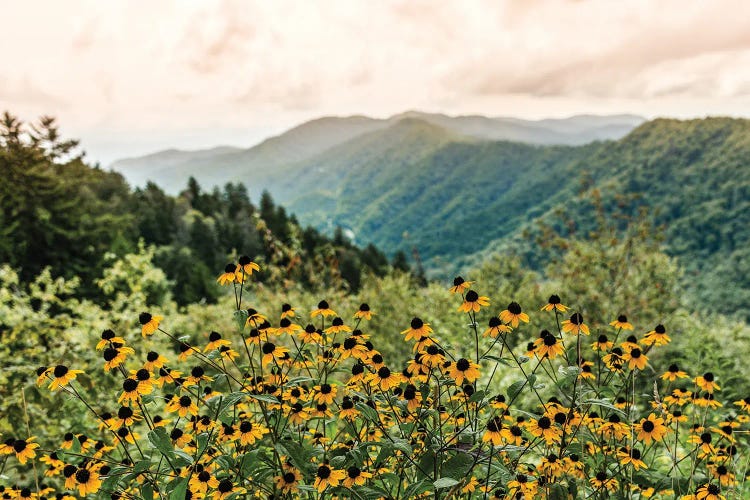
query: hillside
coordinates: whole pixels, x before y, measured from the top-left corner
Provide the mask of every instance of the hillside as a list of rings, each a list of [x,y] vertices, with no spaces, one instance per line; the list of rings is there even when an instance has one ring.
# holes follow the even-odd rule
[[[283,199],[287,194],[291,196],[297,193],[293,190],[287,193],[288,175],[295,175],[301,171],[294,168],[296,164],[308,161],[318,154],[363,135],[390,127],[405,119],[417,119],[442,128],[451,133],[478,139],[507,140],[535,144],[585,144],[596,140],[620,138],[645,120],[640,117],[629,115],[598,116],[584,115],[561,119],[535,121],[501,117],[468,116],[452,116],[409,111],[383,120],[361,116],[339,117],[326,117],[306,122],[278,136],[270,138],[251,148],[219,148],[197,151],[168,150],[141,157],[118,160],[110,168],[122,173],[132,185],[144,185],[148,179],[164,187],[168,192],[176,194],[192,175],[205,186],[223,185],[227,182],[245,182],[252,196],[257,197],[266,188]]]
[[[688,274],[686,281],[691,293],[702,306],[717,311],[737,311],[750,301],[750,165],[750,120],[713,118],[685,121],[660,119],[644,124],[619,141],[578,146],[539,146],[501,141],[482,141],[458,136],[419,120],[402,121],[390,128],[351,141],[297,166],[301,172],[311,172],[314,166],[326,173],[317,177],[301,175],[293,181],[303,195],[286,202],[303,222],[326,228],[339,225],[353,230],[357,243],[373,242],[388,252],[417,248],[433,274],[444,278],[467,263],[478,261],[471,254],[485,255],[498,248],[513,247],[525,254],[529,262],[540,267],[546,257],[520,235],[535,228],[538,217],[562,230],[566,227],[555,214],[562,212],[582,236],[593,227],[592,206],[581,185],[585,178],[589,190],[600,190],[607,210],[624,210],[634,216],[640,207],[648,207],[661,231],[668,254],[678,257]],[[615,197],[632,198],[629,206],[618,206]]]

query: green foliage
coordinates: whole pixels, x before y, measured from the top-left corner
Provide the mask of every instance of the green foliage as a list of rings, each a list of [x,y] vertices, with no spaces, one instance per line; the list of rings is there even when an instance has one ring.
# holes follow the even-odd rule
[[[88,166],[75,152],[76,142],[60,140],[54,120],[44,117],[39,124],[24,124],[6,112],[0,127],[0,170],[4,176],[0,188],[0,259],[18,270],[23,281],[30,281],[43,269],[49,267],[54,276],[81,279],[78,294],[102,302],[109,300],[95,284],[112,259],[137,251],[141,242],[156,246],[153,259],[169,278],[171,296],[181,305],[198,302],[216,302],[221,294],[214,280],[229,260],[243,254],[281,266],[292,266],[295,270],[290,277],[312,286],[313,282],[301,278],[315,274],[308,268],[299,270],[288,253],[279,248],[297,249],[317,260],[335,260],[337,286],[355,289],[360,286],[362,270],[382,275],[389,269],[385,255],[373,246],[363,250],[346,241],[334,241],[312,228],[302,231],[295,217],[290,215],[265,192],[261,197],[259,210],[252,204],[244,184],[230,184],[204,192],[193,177],[178,197],[167,195],[153,183],[131,192],[121,175]],[[150,290],[143,292],[164,296],[167,290]],[[151,297],[156,303],[163,298]]]

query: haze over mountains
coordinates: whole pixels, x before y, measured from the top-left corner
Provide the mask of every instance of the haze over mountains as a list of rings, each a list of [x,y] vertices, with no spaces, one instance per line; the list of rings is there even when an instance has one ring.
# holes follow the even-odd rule
[[[279,191],[277,185],[279,167],[289,172],[291,166],[359,136],[388,128],[405,119],[417,119],[441,127],[458,136],[477,139],[514,141],[535,144],[556,144],[579,145],[597,140],[618,139],[643,122],[644,118],[633,115],[579,115],[564,119],[526,120],[502,117],[493,118],[477,115],[455,116],[408,111],[385,119],[379,119],[362,116],[336,117],[324,117],[304,123],[248,149],[223,146],[205,150],[185,151],[171,149],[144,156],[119,160],[110,165],[113,169],[122,173],[132,185],[143,185],[150,179],[169,192],[175,193],[184,187],[186,179],[193,175],[204,186],[221,185],[229,181],[245,181],[252,195],[258,195],[264,188],[283,199],[287,193]]]
[[[687,270],[686,291],[707,309],[725,312],[746,310],[750,295],[750,120],[723,118],[685,120],[659,119],[647,122],[634,116],[581,117],[514,124],[514,120],[407,113],[383,121],[364,117],[326,118],[309,122],[247,150],[221,148],[193,153],[172,151],[119,162],[114,166],[132,181],[148,177],[175,191],[193,174],[205,188],[231,180],[245,182],[254,198],[265,188],[301,222],[330,232],[338,225],[350,231],[359,245],[373,243],[388,253],[417,249],[431,275],[445,278],[494,251],[511,248],[539,266],[541,255],[521,234],[533,230],[540,219],[555,223],[555,211],[562,211],[583,234],[594,224],[590,196],[597,189],[608,210],[619,210],[617,196],[631,198],[624,210],[635,215],[642,206],[648,209],[664,238],[665,248]]]

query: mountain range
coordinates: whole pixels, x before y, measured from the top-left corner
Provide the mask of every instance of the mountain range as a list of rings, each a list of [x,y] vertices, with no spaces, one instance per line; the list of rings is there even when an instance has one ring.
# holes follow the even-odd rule
[[[294,173],[296,164],[309,160],[331,148],[366,134],[384,130],[406,119],[417,119],[442,128],[457,136],[489,140],[507,140],[535,144],[560,144],[577,145],[599,140],[620,138],[645,120],[641,117],[627,114],[602,116],[580,115],[562,119],[528,120],[513,118],[472,115],[457,116],[409,111],[384,119],[371,118],[366,116],[324,117],[309,121],[247,149],[224,146],[204,150],[188,151],[170,149],[139,157],[119,160],[112,164],[111,168],[122,173],[132,185],[143,186],[149,179],[175,195],[184,186],[187,179],[192,175],[203,185],[210,186],[239,181],[246,182],[251,194],[258,196],[264,188],[284,199],[294,195],[293,191],[288,193],[277,186],[280,169],[288,173]]]
[[[117,163],[114,167],[133,180],[134,172],[160,173],[172,179],[154,178],[160,185],[182,185],[190,174],[207,186],[229,180],[242,180],[254,195],[266,189],[302,222],[327,231],[341,225],[361,244],[373,243],[388,253],[416,248],[428,269],[444,279],[481,256],[518,241],[520,235],[561,210],[577,226],[585,230],[593,219],[585,192],[596,190],[611,207],[624,197],[634,198],[632,212],[646,206],[664,235],[665,250],[679,260],[688,273],[687,288],[708,310],[728,312],[747,309],[750,298],[750,120],[725,118],[686,120],[658,119],[646,122],[636,117],[579,117],[558,121],[523,122],[513,129],[514,120],[407,113],[384,121],[362,117],[326,118],[308,123],[250,149],[191,153],[167,152]]]

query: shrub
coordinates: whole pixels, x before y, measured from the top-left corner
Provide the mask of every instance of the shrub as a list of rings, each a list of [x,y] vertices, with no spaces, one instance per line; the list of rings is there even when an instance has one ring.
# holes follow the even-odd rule
[[[628,317],[588,319],[553,294],[542,307],[529,312],[517,301],[498,308],[473,283],[457,277],[449,291],[468,326],[462,339],[449,345],[427,317],[405,317],[401,333],[410,361],[398,365],[379,351],[380,339],[368,335],[368,322],[378,315],[366,303],[343,317],[324,299],[307,315],[286,304],[274,314],[257,304],[245,303],[256,266],[246,257],[225,269],[218,281],[234,290],[233,331],[206,333],[200,344],[169,329],[170,320],[152,311],[138,314],[139,342],[129,341],[129,335],[106,329],[95,347],[101,354],[105,371],[118,382],[107,408],[76,380],[83,368],[58,364],[37,370],[37,383],[76,400],[96,425],[87,434],[66,433],[56,444],[36,443],[29,425],[17,425],[1,447],[4,469],[29,483],[4,487],[15,498],[88,496],[180,500],[187,498],[478,498],[741,498],[748,459],[744,456],[750,399],[722,402],[721,381],[712,373],[694,373],[675,364],[656,370],[653,354],[671,342],[670,328],[655,324],[640,336]],[[173,347],[172,354],[148,349],[159,335]],[[609,330],[588,326],[607,323]]]

